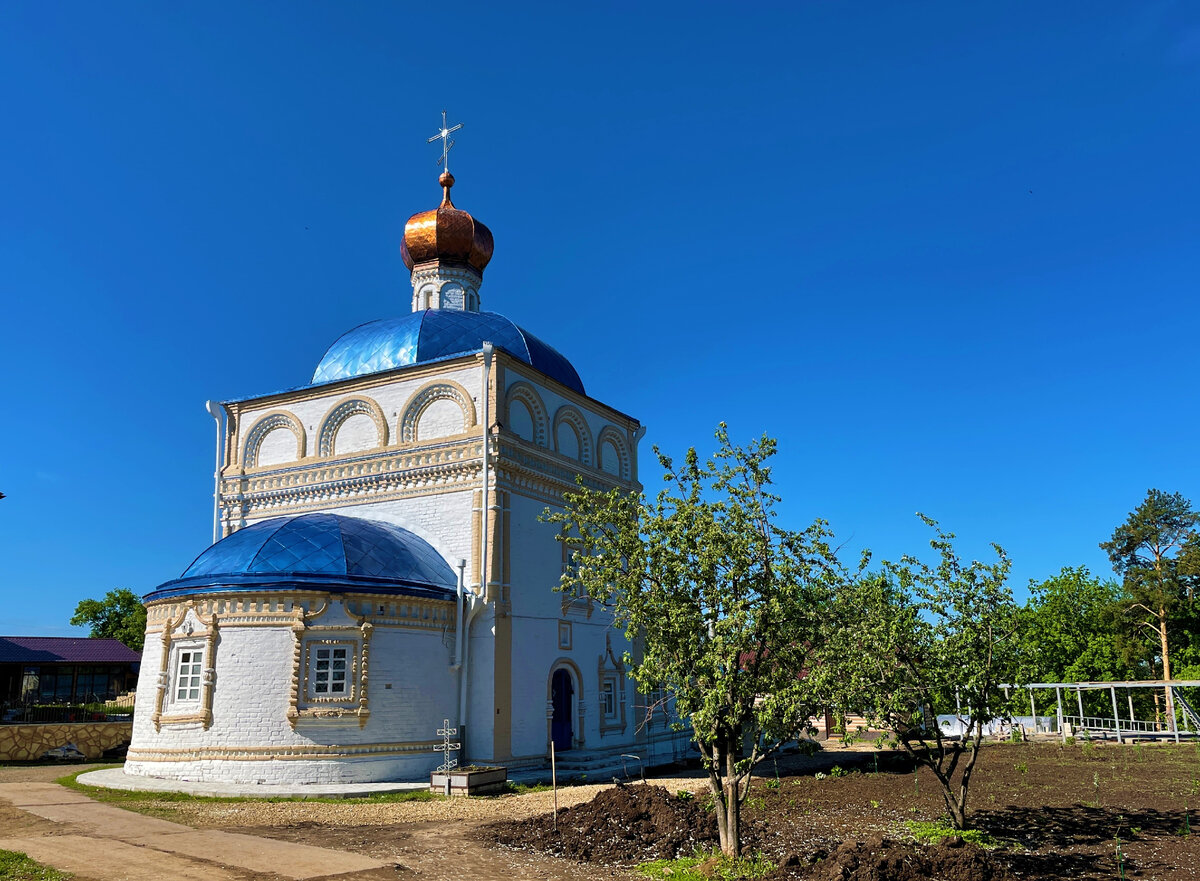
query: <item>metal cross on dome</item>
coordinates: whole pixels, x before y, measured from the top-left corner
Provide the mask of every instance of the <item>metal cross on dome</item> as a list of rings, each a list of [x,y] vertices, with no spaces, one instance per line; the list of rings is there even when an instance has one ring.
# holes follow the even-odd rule
[[[444,172],[448,173],[448,157],[450,149],[454,146],[455,140],[448,138],[450,134],[462,128],[463,124],[459,123],[451,127],[447,127],[447,113],[444,109],[442,112],[442,125],[440,131],[432,137],[428,138],[427,143],[432,143],[440,139],[443,141],[443,151],[438,161],[443,164]]]
[[[437,735],[443,737],[443,744],[437,751],[444,753],[444,764],[436,768],[437,772],[449,772],[458,766],[458,760],[450,758],[450,752],[461,749],[461,743],[451,742],[451,737],[457,734],[457,728],[450,728],[448,719],[444,719],[443,728],[437,730]]]

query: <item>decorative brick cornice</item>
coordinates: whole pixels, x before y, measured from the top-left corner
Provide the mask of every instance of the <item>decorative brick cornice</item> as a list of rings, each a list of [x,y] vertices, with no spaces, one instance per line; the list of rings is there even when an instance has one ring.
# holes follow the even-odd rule
[[[471,489],[480,479],[482,439],[477,436],[447,444],[372,453],[335,463],[327,462],[281,468],[264,473],[222,479],[222,519],[228,524],[243,525],[246,520],[344,506],[440,494]],[[577,489],[576,476],[581,474],[585,486],[602,492],[616,486],[636,493],[641,485],[530,443],[508,431],[499,431],[494,442],[493,463],[495,486],[551,504],[561,504],[563,493]]]

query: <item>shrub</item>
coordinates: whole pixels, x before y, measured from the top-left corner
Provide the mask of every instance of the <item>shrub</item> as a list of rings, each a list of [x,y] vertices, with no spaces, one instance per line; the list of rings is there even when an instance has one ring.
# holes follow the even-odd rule
[[[910,835],[915,841],[928,844],[936,844],[946,839],[953,838],[958,838],[965,842],[988,849],[999,847],[999,842],[992,836],[981,830],[957,830],[950,823],[945,816],[934,822],[909,820],[905,824]]]
[[[658,860],[638,865],[638,872],[649,878],[659,878],[668,877],[675,881],[754,881],[763,878],[775,869],[774,865],[760,854],[752,857],[732,858],[716,853],[698,853],[694,856],[670,860]]]

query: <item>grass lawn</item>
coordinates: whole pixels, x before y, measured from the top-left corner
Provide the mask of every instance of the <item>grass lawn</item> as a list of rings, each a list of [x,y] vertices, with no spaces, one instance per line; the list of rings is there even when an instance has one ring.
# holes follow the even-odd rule
[[[12,851],[0,850],[0,878],[4,881],[66,881],[72,877],[71,875],[43,865],[29,858],[25,854]]]

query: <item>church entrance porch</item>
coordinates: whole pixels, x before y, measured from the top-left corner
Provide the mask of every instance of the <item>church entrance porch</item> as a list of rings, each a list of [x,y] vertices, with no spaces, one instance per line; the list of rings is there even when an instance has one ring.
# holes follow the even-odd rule
[[[551,722],[551,736],[555,751],[560,752],[570,750],[573,744],[574,734],[572,719],[574,688],[571,675],[567,669],[559,668],[552,674],[551,689],[552,717]]]

